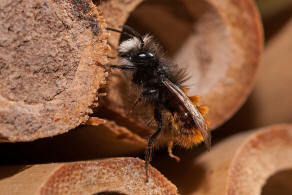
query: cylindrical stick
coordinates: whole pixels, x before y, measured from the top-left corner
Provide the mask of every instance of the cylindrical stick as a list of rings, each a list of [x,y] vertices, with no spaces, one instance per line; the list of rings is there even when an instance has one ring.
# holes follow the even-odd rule
[[[173,195],[177,194],[177,188],[155,169],[151,167],[149,180],[146,184],[145,179],[144,161],[134,158],[113,158],[100,160],[79,162],[35,165],[27,167],[16,166],[0,167],[0,194],[20,194],[24,195],[39,194],[94,194],[110,193],[127,194],[166,194]]]

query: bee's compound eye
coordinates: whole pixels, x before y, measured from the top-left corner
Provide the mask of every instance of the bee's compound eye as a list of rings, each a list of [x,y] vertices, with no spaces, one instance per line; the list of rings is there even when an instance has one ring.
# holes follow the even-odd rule
[[[144,58],[147,57],[147,54],[145,53],[141,53],[138,55],[140,58]]]
[[[150,58],[154,57],[154,54],[149,52],[142,52],[138,54],[138,57],[141,58]]]

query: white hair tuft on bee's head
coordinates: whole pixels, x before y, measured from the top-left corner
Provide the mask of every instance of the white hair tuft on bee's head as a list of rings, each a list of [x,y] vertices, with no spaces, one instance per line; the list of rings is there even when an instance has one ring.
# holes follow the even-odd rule
[[[141,44],[142,46],[141,40],[136,37],[132,37],[134,38],[131,38],[122,42],[121,43],[119,46],[119,52],[122,53],[126,53],[132,50],[137,50],[141,49]],[[153,37],[149,35],[145,35],[143,38],[144,45],[148,45],[152,43],[150,42],[153,42]]]
[[[134,37],[133,38],[126,40],[122,42],[121,43],[119,46],[119,52],[122,53],[126,53],[132,50],[137,50],[141,48],[141,42],[138,38]]]
[[[153,41],[153,37],[151,35],[147,34],[143,37],[144,44],[146,45]]]

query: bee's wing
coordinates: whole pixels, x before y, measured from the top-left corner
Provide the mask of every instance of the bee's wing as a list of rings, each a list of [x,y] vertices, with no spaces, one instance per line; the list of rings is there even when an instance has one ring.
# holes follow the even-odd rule
[[[194,106],[188,97],[179,87],[174,84],[169,80],[168,79],[164,79],[162,82],[181,102],[191,115],[195,123],[199,129],[204,139],[204,142],[208,150],[210,149],[211,145],[211,137],[207,129],[207,124],[204,118],[196,106]]]

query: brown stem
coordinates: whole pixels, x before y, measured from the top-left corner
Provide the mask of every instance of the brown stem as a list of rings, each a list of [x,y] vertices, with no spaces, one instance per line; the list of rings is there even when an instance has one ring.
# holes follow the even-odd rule
[[[222,194],[226,195],[237,194],[249,194],[260,195],[263,186],[270,176],[279,171],[292,168],[292,158],[291,154],[292,148],[292,125],[274,125],[233,136],[214,146],[211,152],[203,154],[196,159],[193,165],[203,167],[205,177],[198,178],[198,181],[193,181],[201,183],[192,194],[201,195],[211,195],[215,194],[218,195]]]
[[[3,194],[58,194],[99,194],[114,192],[117,194],[168,194],[173,195],[177,194],[177,188],[155,169],[151,167],[149,182],[145,184],[145,177],[144,162],[136,158],[113,158],[109,159],[81,162],[52,164],[34,165],[28,168],[24,167],[22,168],[17,166],[1,167],[0,176],[0,193]]]
[[[97,99],[97,89],[104,83],[105,73],[98,65],[107,63],[106,53],[109,49],[107,42],[108,33],[105,29],[104,20],[91,1],[87,0],[74,1],[70,0],[61,1],[45,0],[20,1],[6,0],[0,3],[0,32],[1,36],[0,41],[0,133],[1,141],[11,142],[28,141],[63,133],[77,126],[88,119],[88,114],[92,112],[91,108]]]

